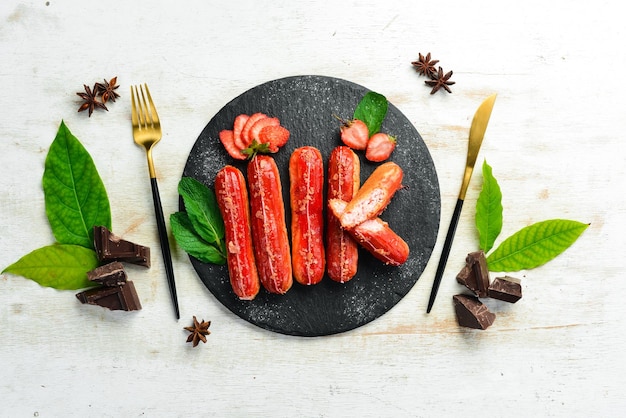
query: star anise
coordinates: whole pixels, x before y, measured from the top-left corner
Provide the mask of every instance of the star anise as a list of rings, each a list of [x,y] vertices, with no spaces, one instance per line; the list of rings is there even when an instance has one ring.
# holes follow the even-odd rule
[[[95,83],[95,89],[102,98],[102,102],[105,103],[110,99],[114,103],[116,98],[121,96],[115,91],[120,85],[116,85],[117,77],[113,77],[109,82],[105,78],[103,83]]]
[[[429,76],[429,77],[436,74],[437,70],[436,71],[435,66],[440,60],[431,60],[431,55],[429,52],[425,57],[419,52],[419,57],[417,61],[413,61],[411,64],[415,67],[416,71],[421,75]]]
[[[424,81],[426,84],[433,87],[430,94],[435,94],[442,86],[448,93],[452,93],[448,86],[456,83],[449,80],[453,73],[453,71],[449,71],[444,75],[442,67],[439,66],[438,71],[436,74],[430,76],[431,80]]]
[[[108,111],[104,103],[99,101],[97,98],[97,86],[94,86],[93,90],[88,86],[84,84],[85,93],[81,92],[75,93],[82,98],[84,102],[81,105],[77,111],[80,112],[88,109],[89,118],[93,112],[95,108],[101,108]]]
[[[200,341],[206,344],[206,336],[210,334],[210,332],[208,329],[211,323],[210,321],[205,322],[203,319],[200,323],[196,318],[196,316],[193,316],[193,320],[194,326],[185,327],[183,328],[191,333],[188,337],[186,342],[192,342],[194,348],[198,345]]]

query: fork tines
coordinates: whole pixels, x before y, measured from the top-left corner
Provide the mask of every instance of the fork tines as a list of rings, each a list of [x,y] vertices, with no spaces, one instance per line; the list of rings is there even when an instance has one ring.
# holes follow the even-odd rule
[[[136,86],[131,86],[132,120],[132,124],[140,128],[149,125],[157,125],[160,123],[158,115],[149,90],[147,84]]]

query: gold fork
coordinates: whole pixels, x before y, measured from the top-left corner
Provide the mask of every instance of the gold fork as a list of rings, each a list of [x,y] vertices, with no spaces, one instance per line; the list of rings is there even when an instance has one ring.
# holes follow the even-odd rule
[[[162,253],[168,282],[177,320],[180,316],[173,270],[170,248],[156,177],[152,156],[152,148],[158,143],[162,136],[160,121],[148,88],[147,83],[142,86],[131,86],[132,120],[133,136],[136,144],[145,148],[146,152],[156,218]]]

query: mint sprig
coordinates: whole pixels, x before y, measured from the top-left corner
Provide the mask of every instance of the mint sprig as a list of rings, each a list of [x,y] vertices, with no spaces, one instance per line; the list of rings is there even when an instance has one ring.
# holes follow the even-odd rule
[[[380,131],[384,119],[387,113],[388,107],[388,101],[384,95],[371,91],[366,93],[357,106],[354,113],[353,118],[358,119],[364,122],[368,128],[370,137]]]
[[[215,196],[212,190],[193,178],[189,177],[182,177],[178,186],[178,192],[182,196],[185,208],[192,225],[200,237],[210,244],[214,244],[221,250],[223,246],[222,241],[224,237],[224,226]]]
[[[190,177],[182,177],[179,183],[178,191],[182,198],[185,208],[185,212],[176,212],[169,217],[173,235],[177,243],[185,252],[203,262],[222,265],[226,262],[226,252],[224,240],[224,224],[213,191],[202,183]]]

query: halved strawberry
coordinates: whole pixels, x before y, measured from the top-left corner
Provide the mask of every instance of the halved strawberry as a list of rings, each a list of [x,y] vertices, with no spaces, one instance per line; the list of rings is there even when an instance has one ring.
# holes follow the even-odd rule
[[[250,131],[254,124],[261,119],[269,117],[263,113],[258,112],[250,115],[243,128],[241,134],[241,141],[244,149],[251,145],[254,139],[250,134]]]
[[[266,126],[259,132],[259,144],[268,144],[269,151],[274,153],[278,151],[280,147],[284,146],[288,140],[290,136],[289,130],[284,127],[280,125],[272,125]]]
[[[235,118],[233,126],[234,143],[237,148],[242,149],[246,148],[242,140],[242,132],[246,122],[249,118],[249,115],[245,114],[240,114]]]
[[[254,124],[251,128],[249,132],[249,136],[251,137],[253,141],[255,140],[260,143],[264,142],[259,139],[259,135],[261,130],[268,126],[276,126],[280,125],[279,119],[275,117],[264,117],[266,118],[261,118],[257,121]]]
[[[240,160],[244,160],[248,157],[234,144],[234,135],[233,130],[223,130],[219,132],[219,137],[220,141],[230,156],[236,159]]]
[[[388,159],[395,148],[396,144],[396,138],[385,133],[377,133],[370,138],[367,144],[365,157],[370,161],[375,162],[380,162]]]
[[[349,147],[355,150],[365,150],[367,146],[369,135],[369,131],[366,124],[362,120],[355,119],[347,121],[340,119],[342,123],[340,129],[342,142]]]

